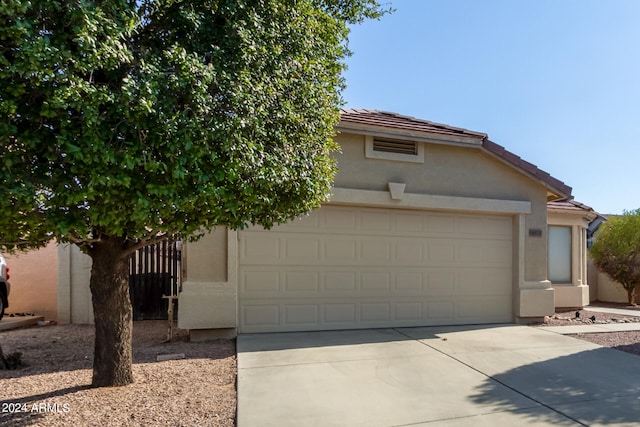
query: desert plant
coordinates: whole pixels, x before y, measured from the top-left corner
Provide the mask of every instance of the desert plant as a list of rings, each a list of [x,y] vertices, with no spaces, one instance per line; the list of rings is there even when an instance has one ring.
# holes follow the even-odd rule
[[[596,267],[622,286],[627,293],[629,304],[636,305],[635,298],[635,289],[640,283],[640,209],[632,211],[625,211],[623,215],[610,217],[606,222],[602,224],[595,236],[594,243],[590,250],[590,256],[593,260]]]

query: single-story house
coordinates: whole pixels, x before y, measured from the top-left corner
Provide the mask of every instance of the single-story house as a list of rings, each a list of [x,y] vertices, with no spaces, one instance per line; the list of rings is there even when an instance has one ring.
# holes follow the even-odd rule
[[[592,209],[571,199],[571,188],[492,141],[484,134],[387,112],[364,110],[343,110],[336,139],[342,149],[337,158],[339,168],[332,197],[323,207],[297,220],[266,230],[256,226],[240,232],[218,228],[197,242],[183,245],[183,282],[179,300],[178,327],[190,329],[193,340],[251,332],[285,331],[526,321],[552,314],[556,307],[582,307],[591,301],[587,284],[586,229],[597,215]],[[45,258],[39,251],[11,259],[13,289],[11,307],[21,311],[45,311],[61,323],[93,323],[89,283],[91,260],[72,245],[51,245]],[[27,274],[36,263],[45,267],[40,280]],[[58,276],[43,299],[43,284]]]
[[[180,298],[179,327],[189,329],[193,340],[244,333],[511,322],[525,322],[552,314],[556,306],[581,307],[590,303],[586,276],[586,228],[596,214],[589,208],[571,200],[571,187],[491,141],[485,134],[382,111],[343,109],[336,139],[342,150],[337,156],[338,170],[331,199],[315,212],[267,231],[257,226],[241,231],[218,229],[197,242],[185,245],[183,256],[184,281]]]

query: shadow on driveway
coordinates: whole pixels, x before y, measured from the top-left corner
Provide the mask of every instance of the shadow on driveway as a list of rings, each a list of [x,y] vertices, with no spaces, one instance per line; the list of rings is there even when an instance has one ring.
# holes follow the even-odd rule
[[[470,397],[471,401],[479,405],[488,405],[500,407],[506,410],[513,410],[514,404],[510,399],[500,398],[496,391],[506,386],[531,399],[569,418],[585,425],[637,425],[640,421],[640,357],[606,348],[595,348],[568,355],[526,364],[494,374],[483,382]],[[537,415],[530,420],[541,421],[540,416]]]
[[[421,425],[455,426],[538,425],[635,425],[640,418],[640,359],[636,356],[605,348],[573,338],[525,326],[509,325],[460,326],[240,335],[238,339],[238,426],[382,426]]]

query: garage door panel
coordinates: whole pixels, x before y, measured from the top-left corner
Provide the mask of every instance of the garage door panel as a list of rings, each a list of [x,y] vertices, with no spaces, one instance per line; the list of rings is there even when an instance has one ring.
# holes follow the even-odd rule
[[[423,320],[424,316],[423,304],[419,302],[401,302],[395,303],[393,305],[394,321],[404,321],[419,322]]]
[[[433,233],[435,235],[445,235],[449,236],[454,234],[456,230],[455,229],[455,218],[450,215],[442,214],[431,214],[423,220],[425,225],[424,230],[429,233]]]
[[[382,263],[387,266],[391,261],[391,246],[392,244],[389,240],[381,238],[363,238],[360,242],[360,259],[361,265],[378,265]]]
[[[239,292],[240,332],[257,332],[455,324],[510,321],[512,314],[512,217],[457,214],[418,211],[334,206],[325,206],[291,226],[286,224],[267,231],[255,227],[239,233]]]
[[[456,261],[456,245],[454,241],[442,239],[431,239],[425,243],[427,247],[426,254],[426,259],[424,259],[425,265],[437,267],[454,265]]]
[[[490,236],[499,236],[505,240],[511,240],[513,231],[512,228],[513,226],[511,218],[500,217],[502,218],[490,218],[485,220],[483,227],[486,233]]]
[[[324,323],[331,327],[336,324],[351,325],[356,323],[356,303],[327,303],[322,305],[324,317]]]
[[[251,237],[251,239],[244,240],[240,252],[240,262],[250,264],[269,264],[277,261],[280,257],[280,242],[276,235],[271,235],[267,233],[254,233]]]
[[[510,268],[512,263],[512,259],[511,255],[513,250],[511,242],[502,241],[500,242],[490,242],[492,243],[485,252],[484,257],[484,265],[497,267],[501,267]]]
[[[313,237],[307,238],[290,237],[286,239],[282,239],[286,248],[284,261],[290,263],[298,264],[301,263],[314,263],[318,260],[319,252],[319,240]]]
[[[371,231],[375,233],[378,233],[391,230],[392,214],[388,212],[379,210],[361,210],[360,225],[360,230],[365,231]]]
[[[289,271],[284,273],[284,287],[283,292],[286,294],[294,293],[301,294],[301,293],[313,295],[319,293],[319,273],[315,271]]]
[[[393,280],[394,290],[401,294],[404,293],[408,293],[413,295],[421,293],[423,288],[423,273],[420,271],[407,271],[403,272],[399,272],[395,273],[395,280]]]
[[[391,303],[387,302],[373,302],[371,303],[360,303],[360,318],[361,322],[365,324],[368,322],[391,322]]]
[[[274,304],[266,304],[262,305],[249,305],[242,307],[240,311],[241,317],[241,324],[245,328],[264,331],[278,327],[282,322],[280,322],[280,309],[278,305]]]
[[[487,234],[485,229],[486,221],[484,218],[478,217],[472,217],[467,216],[463,217],[459,217],[455,219],[455,233],[463,235],[482,235]]]
[[[424,221],[424,215],[417,213],[405,213],[401,212],[396,214],[395,231],[402,233],[421,233],[425,230]]]
[[[319,306],[315,304],[290,304],[285,306],[285,321],[287,324],[298,325],[314,325],[318,324],[320,320],[319,313]]]
[[[510,218],[489,218],[477,216],[461,216],[456,218],[455,233],[461,236],[471,236],[495,239],[502,239],[511,240],[511,233],[512,223]]]
[[[346,293],[355,293],[357,286],[357,273],[352,271],[328,271],[323,274],[323,289],[325,293],[343,295]]]
[[[240,272],[240,293],[247,296],[256,295],[277,295],[280,291],[280,271],[266,271],[259,269],[261,270],[244,270]]]
[[[244,332],[268,332],[286,325],[287,330],[315,330],[384,327],[400,327],[467,324],[475,323],[504,322],[504,317],[510,315],[508,298],[485,298],[481,305],[474,299],[456,301],[448,300],[437,300],[425,303],[403,301],[397,302],[378,301],[364,302],[347,301],[343,302],[320,302],[316,304],[306,304],[302,302],[295,302],[283,304],[246,304],[241,307],[240,314]]]
[[[450,300],[434,300],[430,302],[425,304],[426,308],[427,318],[431,323],[454,323],[454,302]]]
[[[354,263],[357,259],[357,243],[355,238],[338,238],[330,237],[325,239],[324,238],[323,253],[324,261],[332,264],[339,263]]]
[[[390,274],[386,272],[376,271],[365,271],[360,273],[360,285],[359,289],[362,293],[366,293],[377,296],[381,294],[386,295],[390,290]]]
[[[424,256],[424,245],[421,239],[409,238],[401,238],[396,241],[394,245],[394,255],[392,261],[394,265],[401,266],[407,265],[409,266],[422,264]]]
[[[505,288],[509,287],[511,283],[511,275],[501,269],[485,268],[480,270],[474,269],[475,270],[461,271],[458,275],[459,279],[458,290],[465,295],[477,296],[496,295],[504,295]]]
[[[504,317],[511,315],[511,298],[504,296],[485,296],[477,298],[466,298],[459,301],[456,308],[456,317],[463,322],[478,322],[484,319],[493,322],[501,322]]]
[[[459,265],[463,267],[483,267],[488,266],[509,268],[512,262],[510,256],[512,252],[512,248],[510,242],[498,241],[490,241],[466,240],[459,242],[457,246]]]
[[[352,232],[357,229],[357,210],[354,208],[342,208],[340,209],[330,209],[320,215],[321,216],[320,221],[322,229],[328,232],[341,232],[345,231]],[[310,215],[315,215],[320,211],[316,211]]]
[[[427,281],[424,296],[434,297],[435,296],[453,296],[456,292],[457,280],[458,276],[455,272],[443,269],[439,269],[438,271],[430,271],[427,275]]]

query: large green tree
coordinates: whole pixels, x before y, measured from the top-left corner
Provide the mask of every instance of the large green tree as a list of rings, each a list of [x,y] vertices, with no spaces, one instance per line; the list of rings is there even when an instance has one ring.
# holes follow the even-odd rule
[[[332,139],[339,114],[348,26],[385,13],[375,0],[0,0],[0,243],[6,251],[39,247],[52,240],[77,244],[93,261],[90,284],[95,318],[96,335],[92,385],[97,386],[125,385],[133,381],[131,365],[132,310],[128,290],[127,257],[139,247],[167,237],[196,238],[202,231],[218,226],[241,228],[251,223],[271,227],[317,207],[328,196],[336,167],[330,155],[336,148]]]
[[[635,289],[640,283],[640,209],[626,212],[621,216],[613,216],[601,225],[595,236],[593,245],[590,249],[590,256],[599,270],[605,273],[612,279],[621,284],[628,294],[628,303],[635,306]]]

